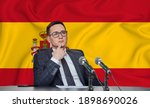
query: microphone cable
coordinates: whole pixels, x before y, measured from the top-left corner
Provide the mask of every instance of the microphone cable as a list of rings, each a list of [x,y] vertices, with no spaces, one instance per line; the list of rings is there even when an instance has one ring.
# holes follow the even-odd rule
[[[114,82],[120,91],[122,91],[120,87],[119,86],[119,85],[116,80],[111,71],[102,61],[99,57],[96,57],[95,62],[97,65],[101,66],[103,70],[104,70],[107,75],[109,75],[110,74]]]
[[[104,91],[104,86],[100,80],[99,79],[97,75],[96,76],[96,72],[95,71],[95,75],[98,80],[99,83],[103,89]]]
[[[122,91],[122,90],[116,80],[112,73],[110,74],[114,82],[120,91]]]

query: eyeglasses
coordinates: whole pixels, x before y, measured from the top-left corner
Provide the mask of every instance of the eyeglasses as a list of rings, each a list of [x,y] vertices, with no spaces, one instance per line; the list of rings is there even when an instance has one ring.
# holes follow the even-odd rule
[[[50,36],[55,37],[53,38],[58,38],[61,33],[62,38],[63,37],[66,37],[67,35],[67,31],[64,30],[60,31],[61,32],[56,31],[50,34]]]

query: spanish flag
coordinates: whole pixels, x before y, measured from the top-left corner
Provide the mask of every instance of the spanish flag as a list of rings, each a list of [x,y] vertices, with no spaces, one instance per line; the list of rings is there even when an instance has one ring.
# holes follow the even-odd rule
[[[52,21],[57,20],[63,21],[65,23],[68,33],[68,47],[74,49],[82,49],[84,52],[86,57],[89,62],[95,69],[99,79],[103,80],[105,72],[94,62],[96,57],[100,57],[103,61],[111,70],[116,80],[120,86],[133,86],[150,87],[150,5],[149,7],[150,1],[148,0],[1,0],[0,5],[1,9],[0,10],[0,86],[19,85],[33,85],[33,57],[36,49],[43,47],[47,47],[46,45],[44,35],[42,38],[42,33],[44,34],[45,29],[48,24]],[[115,86],[115,84],[111,77],[109,79],[109,86]]]

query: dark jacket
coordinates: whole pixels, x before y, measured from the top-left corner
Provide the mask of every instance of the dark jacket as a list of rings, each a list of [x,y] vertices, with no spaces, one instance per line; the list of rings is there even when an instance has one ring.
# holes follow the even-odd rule
[[[51,60],[52,54],[52,48],[48,49],[43,49],[39,50],[39,51],[34,57],[34,85],[37,86],[50,86],[63,85],[62,79],[61,76],[59,69],[60,66]],[[85,86],[89,85],[88,84],[88,79],[89,73],[85,68],[85,67],[79,64],[79,58],[82,56],[84,56],[83,52],[80,50],[67,49],[67,52],[71,59],[74,64],[75,67],[80,80],[81,80],[82,84]],[[93,86],[94,85],[100,85],[97,78],[96,78],[94,74]]]

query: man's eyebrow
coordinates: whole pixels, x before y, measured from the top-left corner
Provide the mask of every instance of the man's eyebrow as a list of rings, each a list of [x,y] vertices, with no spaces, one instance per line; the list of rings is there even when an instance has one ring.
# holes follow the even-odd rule
[[[54,31],[51,33],[56,32],[67,31],[65,30],[61,30],[59,31]]]
[[[60,32],[58,31],[53,31],[52,33],[56,32]]]

